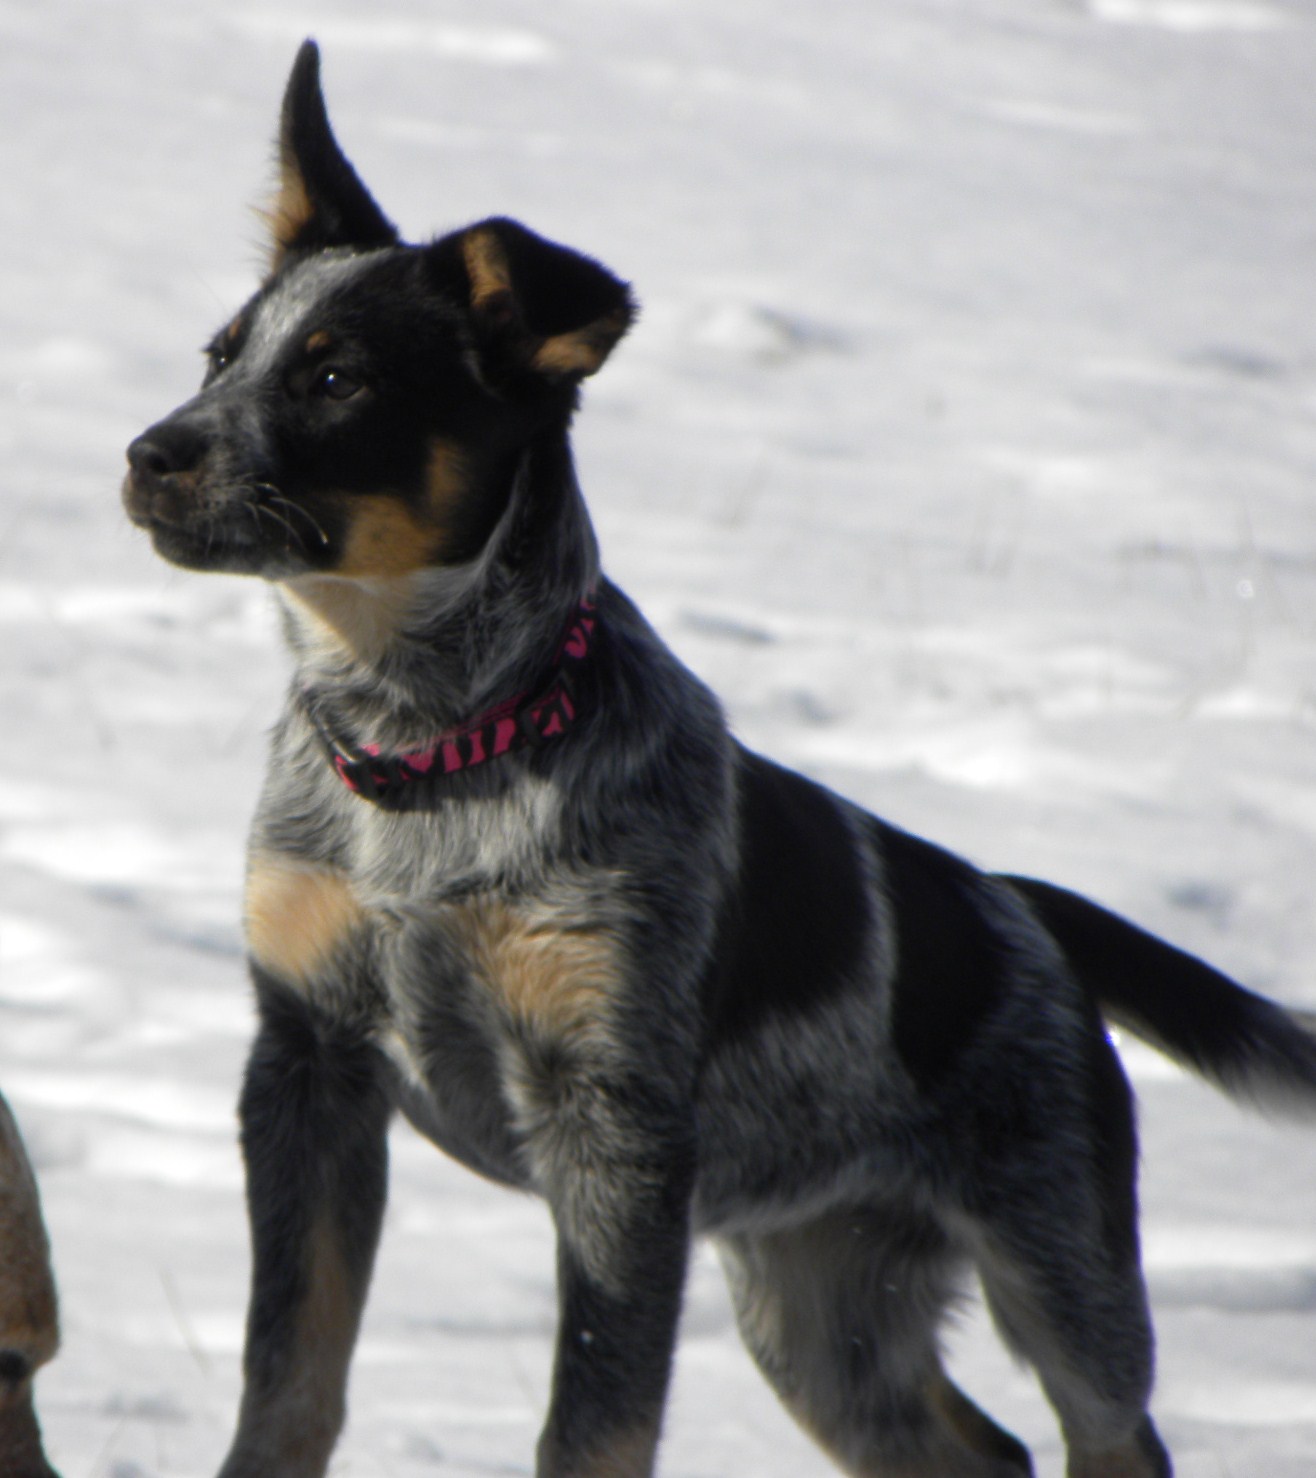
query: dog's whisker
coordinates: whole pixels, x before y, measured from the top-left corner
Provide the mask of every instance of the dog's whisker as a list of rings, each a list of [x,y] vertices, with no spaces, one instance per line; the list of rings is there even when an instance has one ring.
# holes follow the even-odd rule
[[[328,536],[321,524],[306,508],[285,496],[272,483],[255,483],[252,491],[257,495],[253,505],[257,510],[268,514],[282,524],[293,538],[298,538],[290,517],[281,514],[280,510],[287,510],[288,514],[300,516],[308,525],[322,547],[327,547],[330,541]]]
[[[258,528],[262,516],[269,518],[286,532],[288,545],[292,547],[299,541],[296,531],[290,520],[275,507],[268,502],[248,504]]]

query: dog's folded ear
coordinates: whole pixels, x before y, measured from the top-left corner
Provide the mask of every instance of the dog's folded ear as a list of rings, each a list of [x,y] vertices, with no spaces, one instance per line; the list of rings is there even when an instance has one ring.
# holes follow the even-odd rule
[[[266,213],[272,236],[272,269],[277,269],[289,253],[333,247],[372,248],[397,244],[398,231],[380,210],[340,148],[331,130],[320,84],[318,46],[309,38],[299,49],[285,90],[278,143],[279,189],[274,201]]]
[[[495,217],[437,242],[431,250],[434,270],[449,286],[465,296],[475,342],[484,370],[495,383],[507,383],[527,376],[556,384],[573,384],[598,370],[631,324],[636,310],[629,287],[596,261],[541,237],[512,220]]]

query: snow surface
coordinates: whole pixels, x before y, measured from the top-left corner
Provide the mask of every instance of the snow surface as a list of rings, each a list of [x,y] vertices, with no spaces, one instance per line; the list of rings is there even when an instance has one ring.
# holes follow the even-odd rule
[[[338,132],[386,207],[413,236],[505,211],[597,255],[636,282],[646,316],[589,395],[577,447],[610,568],[722,694],[743,737],[980,861],[1084,888],[1286,1001],[1316,1005],[1316,757],[1316,423],[1316,14],[1308,0],[720,0],[254,1],[0,0],[0,925],[0,1073],[40,1170],[63,1295],[65,1349],[38,1385],[50,1450],[68,1478],[207,1474],[221,1456],[236,1398],[247,1250],[232,1105],[251,1021],[237,931],[242,839],[284,670],[260,586],[166,569],[118,511],[121,447],[195,386],[199,345],[254,283],[276,101],[297,40],[317,33]],[[1296,1478],[1316,1471],[1316,1137],[1242,1115],[1134,1045],[1126,1057],[1143,1099],[1147,1255],[1163,1350],[1157,1412],[1185,1478]],[[390,1217],[335,1472],[360,1478],[525,1474],[545,1397],[553,1317],[550,1238],[543,1209],[453,1167],[408,1132],[397,1133]],[[715,1263],[701,1255],[692,1280],[662,1471],[675,1478],[826,1473],[738,1350]],[[954,1337],[953,1366],[966,1387],[1034,1446],[1049,1478],[1063,1465],[1050,1413],[971,1309]]]

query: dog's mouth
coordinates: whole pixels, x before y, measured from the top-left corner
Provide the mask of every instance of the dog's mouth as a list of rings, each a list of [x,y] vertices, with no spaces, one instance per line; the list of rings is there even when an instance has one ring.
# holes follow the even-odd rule
[[[188,569],[278,575],[304,572],[322,565],[331,540],[315,516],[267,482],[220,487],[208,486],[192,473],[148,478],[130,470],[122,486],[122,501],[130,522],[149,533],[156,552],[172,563]]]

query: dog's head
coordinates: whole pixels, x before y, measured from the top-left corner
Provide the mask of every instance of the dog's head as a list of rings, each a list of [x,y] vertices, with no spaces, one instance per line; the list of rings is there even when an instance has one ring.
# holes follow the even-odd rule
[[[149,530],[157,551],[180,566],[285,577],[319,573],[358,579],[388,578],[474,558],[506,507],[514,468],[529,441],[569,421],[581,380],[597,371],[630,324],[634,309],[627,286],[594,261],[543,239],[509,219],[491,219],[423,245],[406,245],[360,181],[330,129],[320,88],[318,50],[309,40],[299,51],[285,94],[279,141],[280,189],[268,218],[273,242],[269,274],[258,292],[212,340],[201,391],[130,444],[123,498],[132,521]]]

